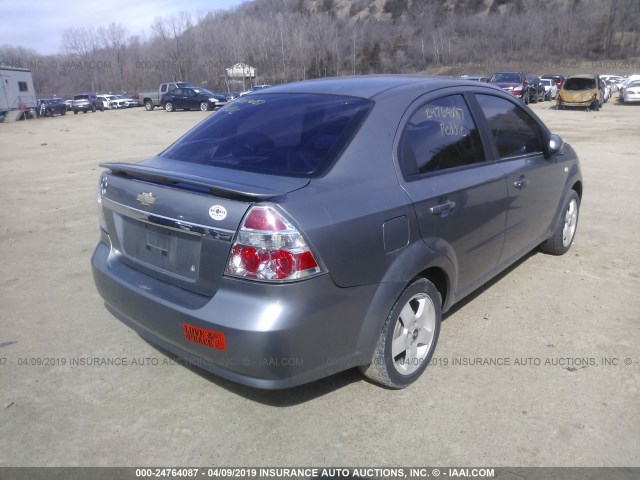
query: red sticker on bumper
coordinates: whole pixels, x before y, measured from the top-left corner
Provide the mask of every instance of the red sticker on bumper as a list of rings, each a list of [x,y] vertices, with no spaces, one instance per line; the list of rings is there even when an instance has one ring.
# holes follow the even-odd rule
[[[223,333],[196,327],[185,323],[183,326],[184,337],[186,341],[214,349],[224,351],[226,351],[226,344],[225,337]]]

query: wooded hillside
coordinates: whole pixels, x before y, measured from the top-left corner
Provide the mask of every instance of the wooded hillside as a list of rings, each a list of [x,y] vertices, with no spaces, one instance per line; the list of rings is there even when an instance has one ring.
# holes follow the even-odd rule
[[[628,73],[640,70],[640,3],[636,0],[339,0],[253,0],[230,10],[197,15],[192,11],[154,19],[147,37],[132,35],[121,25],[113,24],[98,28],[66,30],[63,37],[64,52],[51,56],[43,56],[34,51],[7,45],[0,47],[0,63],[32,69],[38,96],[67,95],[84,91],[132,93],[141,89],[154,89],[161,81],[182,80],[205,86],[214,91],[241,90],[251,83],[273,84],[326,76],[375,73],[404,73],[489,74],[499,68],[519,68],[530,74],[582,72]],[[243,62],[256,68],[258,77],[251,82],[225,84],[225,68]]]

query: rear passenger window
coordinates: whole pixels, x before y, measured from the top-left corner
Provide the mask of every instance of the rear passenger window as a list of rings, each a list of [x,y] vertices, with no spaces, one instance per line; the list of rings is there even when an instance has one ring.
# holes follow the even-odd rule
[[[499,157],[504,158],[533,153],[541,153],[544,149],[540,130],[536,122],[522,109],[510,101],[490,95],[476,94],[477,99],[487,119],[488,125],[495,139]]]
[[[430,102],[422,106],[414,113],[405,127],[400,140],[399,151],[400,164],[405,176],[413,176],[472,164],[484,161],[485,159],[478,131],[465,101],[462,95],[451,95]]]

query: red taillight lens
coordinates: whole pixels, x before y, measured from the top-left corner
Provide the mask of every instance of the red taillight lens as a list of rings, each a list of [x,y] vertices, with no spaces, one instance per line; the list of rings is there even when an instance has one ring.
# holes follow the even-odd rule
[[[277,250],[271,256],[272,268],[275,274],[275,279],[284,279],[292,275],[299,267],[299,263],[291,252],[282,250]]]
[[[229,275],[266,281],[285,281],[301,279],[323,272],[301,233],[271,206],[253,206],[246,216],[241,225],[232,248],[225,272]]]
[[[286,230],[287,226],[280,216],[275,211],[270,208],[253,208],[244,220],[243,227],[247,229],[267,231],[273,231]]]

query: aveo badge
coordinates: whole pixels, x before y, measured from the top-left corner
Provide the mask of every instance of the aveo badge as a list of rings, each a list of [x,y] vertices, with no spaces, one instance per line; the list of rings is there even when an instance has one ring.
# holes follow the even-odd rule
[[[223,206],[219,205],[215,205],[209,208],[209,216],[213,219],[217,221],[221,221],[225,219],[227,215],[227,211],[226,210]]]

